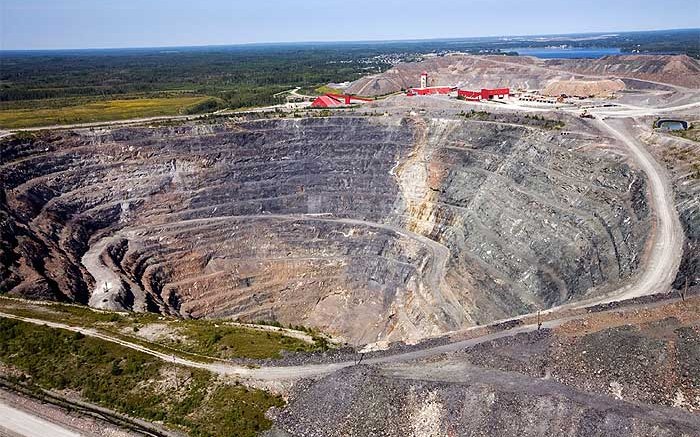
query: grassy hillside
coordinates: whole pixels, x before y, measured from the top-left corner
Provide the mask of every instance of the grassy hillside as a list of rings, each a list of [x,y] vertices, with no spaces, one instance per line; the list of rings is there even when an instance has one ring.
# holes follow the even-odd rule
[[[231,324],[225,321],[199,320],[186,320],[149,313],[122,313],[93,310],[89,308],[75,305],[58,304],[42,305],[0,297],[0,311],[18,316],[95,329],[125,340],[167,353],[173,353],[195,361],[211,361],[215,359],[245,358],[256,359],[280,358],[283,351],[294,352],[309,352],[326,349],[329,345],[319,333],[308,330],[308,334],[314,340],[309,342],[278,333]]]
[[[187,113],[204,112],[208,108],[207,103],[213,100],[209,98],[200,96],[190,96],[186,97],[158,98],[149,98],[97,101],[74,106],[69,106],[58,108],[29,108],[0,110],[0,127],[13,129],[52,125],[97,122],[145,117],[189,114]]]
[[[218,380],[216,376],[204,371],[168,364],[154,357],[108,342],[67,331],[0,318],[0,362],[11,369],[4,375],[15,382],[44,389],[75,392],[88,401],[134,417],[161,422],[172,428],[182,430],[193,436],[253,436],[272,425],[264,415],[269,407],[284,405],[281,399],[266,392]]]

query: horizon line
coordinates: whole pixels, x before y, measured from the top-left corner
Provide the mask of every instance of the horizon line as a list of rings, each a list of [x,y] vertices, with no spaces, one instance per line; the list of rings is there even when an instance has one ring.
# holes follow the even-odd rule
[[[499,38],[542,37],[548,37],[586,35],[615,35],[645,32],[684,31],[700,31],[700,26],[692,28],[672,28],[613,31],[580,32],[539,34],[497,35],[450,37],[443,37],[408,39],[333,40],[279,41],[247,42],[193,45],[182,45],[176,46],[168,45],[113,47],[77,47],[55,48],[18,48],[8,49],[0,48],[0,53],[7,52],[47,52],[70,51],[94,51],[127,50],[172,49],[199,48],[218,48],[244,46],[248,47],[255,46],[271,46],[317,44],[347,44],[396,43],[402,42],[407,43],[415,43],[435,41],[452,41]]]

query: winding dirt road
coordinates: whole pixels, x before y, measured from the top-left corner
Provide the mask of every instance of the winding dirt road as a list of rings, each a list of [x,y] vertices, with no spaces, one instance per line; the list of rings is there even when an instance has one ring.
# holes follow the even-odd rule
[[[356,361],[348,361],[333,363],[302,365],[298,366],[274,366],[254,368],[218,361],[211,363],[203,363],[160,352],[92,329],[32,318],[17,316],[12,314],[0,312],[0,317],[81,333],[85,335],[114,343],[158,358],[164,361],[188,367],[206,370],[217,374],[238,377],[244,379],[260,381],[291,381],[299,379],[322,376],[350,366],[357,365]],[[362,363],[371,364],[406,361],[424,358],[448,352],[452,352],[496,339],[536,330],[538,325],[531,324],[479,337],[421,349],[373,358],[365,359]],[[542,326],[546,328],[553,328],[575,317],[544,322]]]
[[[123,346],[158,358],[177,365],[206,370],[220,375],[236,377],[250,382],[292,382],[302,378],[317,378],[357,364],[355,360],[349,361],[291,366],[272,366],[253,368],[222,361],[206,363],[194,361],[161,352],[91,329],[26,317],[0,312],[0,317],[76,332]],[[362,364],[377,364],[405,362],[427,358],[446,353],[454,352],[497,339],[538,330],[537,324],[528,324],[468,339],[402,352],[364,359]],[[584,313],[542,322],[541,328],[552,329],[570,321],[582,319],[589,315]],[[647,309],[676,302],[681,299],[675,298],[660,301],[650,304],[631,304],[626,310]],[[620,312],[619,307],[610,311]]]
[[[649,183],[650,205],[655,216],[655,225],[645,264],[640,273],[631,283],[601,298],[567,305],[563,307],[580,307],[606,302],[623,300],[639,296],[657,293],[667,290],[676,273],[680,260],[684,237],[665,170],[655,160],[633,133],[634,119],[626,118],[632,115],[646,115],[660,111],[669,112],[675,108],[632,109],[591,111],[596,117],[595,123],[602,129],[627,148],[631,157],[645,174]],[[253,380],[280,381],[324,375],[355,364],[351,361],[336,363],[281,367],[265,367],[253,369],[224,362],[201,363],[166,354],[89,329],[0,313],[0,317],[6,317],[47,326],[79,332],[149,354],[169,362],[191,367],[205,369],[219,374],[230,375]],[[433,255],[429,272],[430,282],[437,282],[444,273],[445,262],[449,252],[444,246],[426,237],[389,225],[359,220],[326,216],[301,215],[297,216],[264,214],[238,217],[225,217],[217,219],[259,219],[326,220],[361,226],[380,228],[420,242],[430,248]],[[505,331],[467,340],[364,360],[367,364],[409,360],[457,350],[487,341],[537,329],[536,325],[527,325]],[[545,323],[546,328],[556,326],[568,319],[560,319]],[[675,109],[688,109],[700,105],[700,102],[680,106]],[[610,117],[607,121],[603,119],[603,115]]]
[[[597,303],[623,300],[666,290],[676,273],[682,250],[683,234],[665,172],[629,129],[633,120],[623,119],[606,122],[598,115],[595,123],[627,147],[632,157],[648,178],[651,202],[656,220],[653,240],[644,270],[634,282],[601,299],[576,304],[580,307]],[[4,317],[71,331],[78,332],[154,356],[168,362],[250,380],[267,381],[289,381],[301,378],[321,376],[357,364],[353,361],[295,366],[250,368],[224,362],[202,363],[167,354],[90,329],[1,313],[0,317]],[[265,214],[256,216],[222,217],[216,219],[278,219],[334,221],[355,225],[379,228],[416,240],[430,248],[433,254],[431,276],[439,278],[445,263],[445,247],[429,238],[389,225],[353,219],[306,215],[293,216]],[[367,359],[363,363],[372,364],[413,360],[462,349],[495,339],[536,330],[537,325],[525,325],[516,328],[475,338],[417,350]],[[576,317],[546,321],[544,327],[555,327]],[[209,221],[213,219],[197,219]]]
[[[630,130],[633,119],[619,119],[608,122],[597,116],[596,120],[600,126],[627,147],[631,155],[639,167],[645,174],[648,181],[651,204],[655,217],[654,230],[654,238],[647,256],[648,261],[643,271],[634,282],[618,290],[609,298],[600,302],[607,302],[631,298],[666,291],[675,277],[681,260],[684,237],[683,231],[674,202],[674,197],[664,170],[656,161]]]

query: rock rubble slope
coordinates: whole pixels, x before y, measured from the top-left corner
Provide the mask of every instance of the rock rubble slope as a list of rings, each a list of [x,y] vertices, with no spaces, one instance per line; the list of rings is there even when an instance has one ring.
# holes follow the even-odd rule
[[[584,436],[696,436],[700,431],[700,333],[698,327],[698,296],[691,299],[661,304],[652,308],[630,308],[625,310],[595,313],[557,327],[497,339],[457,351],[403,363],[362,364],[344,369],[317,381],[308,380],[294,388],[287,409],[273,412],[277,428],[269,436],[334,436],[355,435],[378,436],[546,436],[561,435]]]

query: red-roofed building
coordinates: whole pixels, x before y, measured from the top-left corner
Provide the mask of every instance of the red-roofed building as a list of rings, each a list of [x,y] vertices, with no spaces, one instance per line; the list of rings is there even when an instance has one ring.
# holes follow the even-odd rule
[[[510,92],[509,88],[500,88],[498,89],[483,89],[480,91],[458,90],[458,97],[462,98],[466,100],[476,101],[483,100],[490,100],[494,98],[502,99],[509,96]]]
[[[360,97],[344,94],[332,94],[328,93],[324,95],[343,101],[346,105],[350,105],[354,102],[357,103],[361,103],[370,102],[374,99]]]
[[[434,86],[436,87],[416,88],[412,88],[408,90],[407,94],[408,96],[419,95],[445,94],[448,94],[457,89],[453,87]]]
[[[312,103],[311,107],[322,108],[328,108],[344,106],[346,104],[342,100],[326,95],[322,96],[318,96]]]
[[[344,106],[348,106],[354,103],[363,103],[372,101],[373,99],[358,97],[350,95],[340,94],[326,94],[323,96],[317,97],[312,103],[312,107],[319,107],[324,108]]]
[[[462,90],[458,90],[458,97],[466,100],[475,101],[479,101],[481,98],[481,92],[476,91]]]
[[[483,100],[487,100],[491,99],[495,97],[501,99],[510,95],[510,91],[509,88],[501,88],[497,89],[481,89],[481,96]]]

